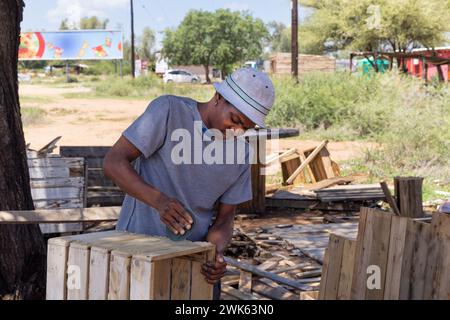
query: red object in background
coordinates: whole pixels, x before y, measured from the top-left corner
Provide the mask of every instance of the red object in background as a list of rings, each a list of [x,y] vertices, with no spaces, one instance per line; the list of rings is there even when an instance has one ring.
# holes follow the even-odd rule
[[[424,74],[425,70],[423,60],[420,58],[406,58],[405,62],[407,69],[408,74],[414,75],[420,78],[424,78]],[[441,58],[450,58],[450,47],[433,50],[419,49],[414,49],[411,53],[418,53],[423,54],[428,57],[434,56]],[[439,77],[437,66],[429,63],[427,63],[428,67],[427,76],[427,80],[430,80],[434,77]],[[441,65],[442,73],[445,81],[449,81],[450,77],[450,65]]]

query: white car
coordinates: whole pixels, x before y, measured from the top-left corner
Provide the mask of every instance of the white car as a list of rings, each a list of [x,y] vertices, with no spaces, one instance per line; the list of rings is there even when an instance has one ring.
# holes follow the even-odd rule
[[[167,70],[163,76],[163,79],[164,83],[199,83],[200,81],[200,77],[185,70],[177,69],[170,69],[172,70]]]

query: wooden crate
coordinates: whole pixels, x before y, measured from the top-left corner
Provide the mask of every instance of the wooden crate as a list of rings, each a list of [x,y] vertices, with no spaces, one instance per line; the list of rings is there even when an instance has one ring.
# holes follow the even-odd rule
[[[213,286],[207,283],[200,271],[202,263],[215,260],[215,246],[205,242],[191,242],[186,240],[175,242],[163,237],[154,237],[117,231],[108,231],[79,235],[53,238],[48,241],[47,272],[47,300],[149,300],[212,299]]]
[[[33,201],[36,209],[59,209],[82,208],[86,205],[86,195],[85,180],[86,170],[84,158],[43,157],[45,158],[28,158],[28,163],[30,178],[30,184]],[[82,223],[69,223],[61,224],[40,224],[41,230],[44,234],[66,232],[82,231],[83,227]]]

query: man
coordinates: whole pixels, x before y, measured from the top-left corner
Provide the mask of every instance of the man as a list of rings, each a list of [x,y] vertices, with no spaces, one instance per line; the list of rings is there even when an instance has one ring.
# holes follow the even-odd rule
[[[118,230],[161,236],[168,236],[167,230],[179,236],[188,235],[187,239],[194,241],[208,241],[216,245],[216,262],[203,264],[202,272],[210,284],[220,283],[220,278],[224,275],[226,267],[223,257],[223,253],[232,236],[236,205],[252,199],[248,144],[236,135],[256,126],[264,127],[264,120],[274,101],[274,89],[271,81],[267,75],[252,69],[244,68],[236,71],[222,82],[214,85],[216,92],[210,101],[202,104],[188,98],[172,96],[163,96],[152,101],[146,110],[123,134],[107,154],[104,161],[104,173],[118,185],[126,194],[117,226]],[[204,150],[215,146],[215,161],[220,153],[224,158],[211,164],[210,159],[205,159],[205,153],[198,152],[199,145]],[[220,297],[220,287],[215,286],[215,298]],[[237,142],[229,148],[225,147],[231,142]],[[217,211],[214,220],[214,207]],[[204,159],[198,158],[199,153]]]

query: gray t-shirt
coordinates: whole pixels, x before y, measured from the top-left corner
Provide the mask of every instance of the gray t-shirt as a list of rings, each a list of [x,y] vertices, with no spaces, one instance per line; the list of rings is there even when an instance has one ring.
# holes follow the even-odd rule
[[[214,214],[214,207],[217,202],[229,204],[238,204],[252,199],[250,164],[249,166],[250,146],[242,139],[203,141],[209,138],[203,138],[202,122],[197,106],[197,102],[188,98],[166,95],[153,100],[142,115],[123,132],[123,136],[133,144],[142,154],[134,163],[134,167],[137,172],[145,181],[165,194],[178,200],[193,212],[195,221],[192,232],[187,239],[194,241],[201,241],[205,239]],[[161,221],[158,212],[153,208],[126,194],[122,207],[117,227],[120,230],[151,235],[166,236],[166,226]],[[222,157],[214,163],[201,157],[202,151],[215,156],[220,155],[222,149]],[[200,137],[200,144],[193,140]],[[228,144],[233,142],[232,149]]]

